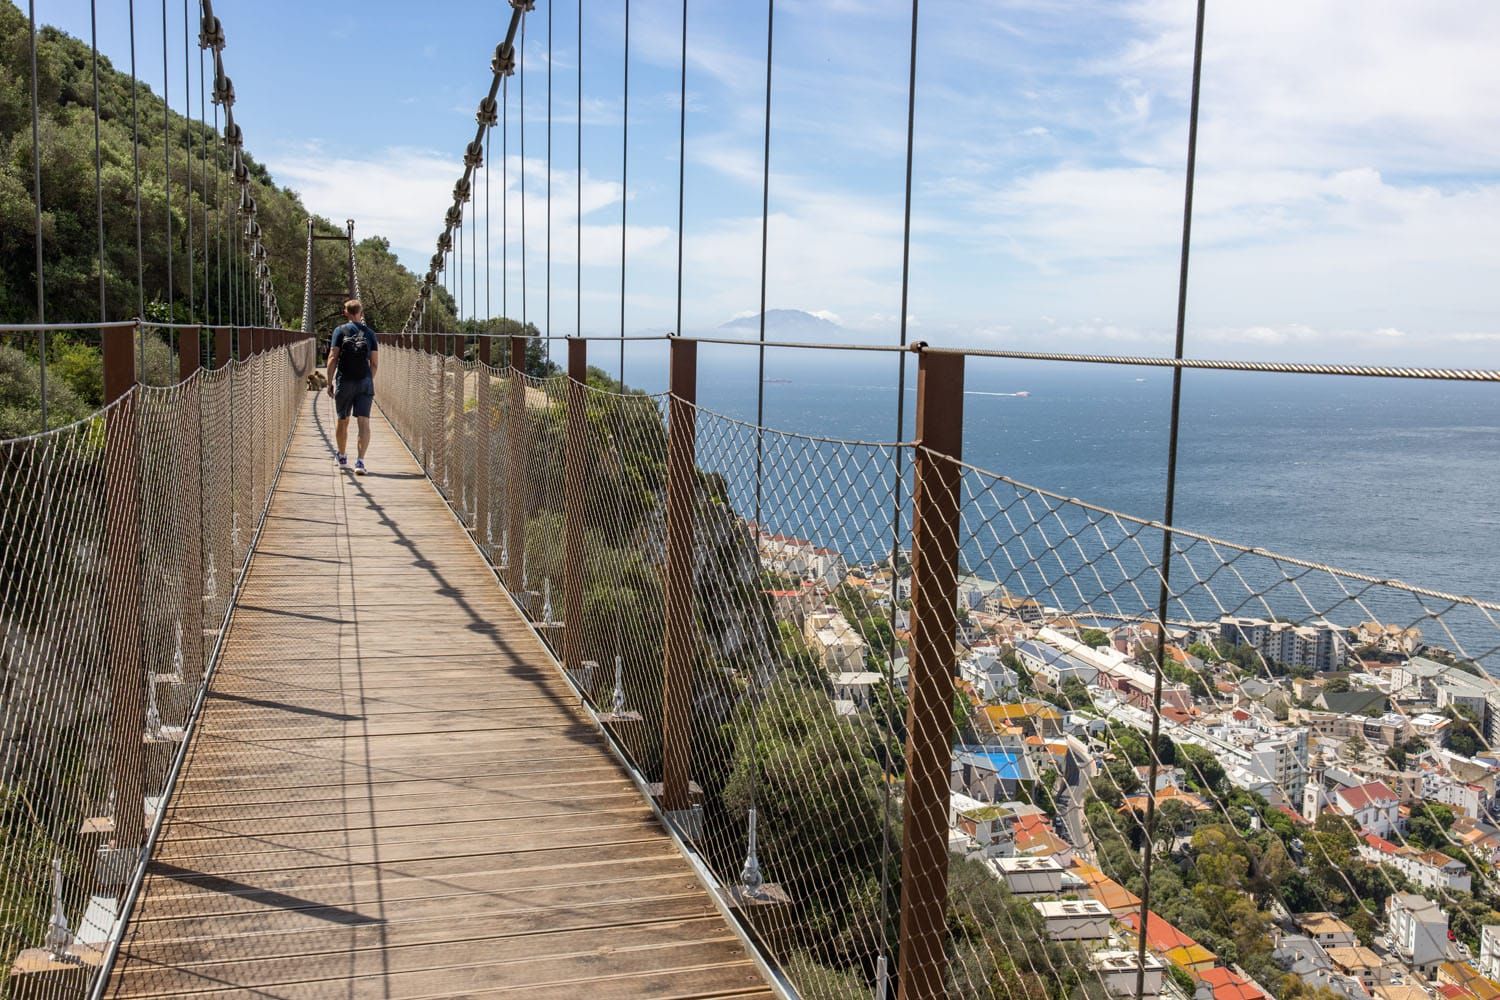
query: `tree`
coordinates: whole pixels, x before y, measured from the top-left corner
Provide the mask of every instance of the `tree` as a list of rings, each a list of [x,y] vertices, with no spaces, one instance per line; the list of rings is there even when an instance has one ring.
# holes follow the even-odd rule
[[[1086,628],[1081,631],[1080,640],[1084,645],[1094,648],[1110,645],[1110,637],[1106,631],[1095,628]]]
[[[1226,780],[1226,773],[1222,764],[1208,750],[1189,744],[1184,744],[1178,747],[1179,758],[1186,773],[1188,783],[1195,791],[1212,796],[1218,796],[1224,787]]]

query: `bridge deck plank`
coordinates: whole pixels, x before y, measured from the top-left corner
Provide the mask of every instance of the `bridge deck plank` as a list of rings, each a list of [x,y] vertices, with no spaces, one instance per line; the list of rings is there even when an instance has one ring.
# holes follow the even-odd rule
[[[377,415],[370,476],[358,479],[335,470],[328,456],[328,406],[323,402],[303,412],[173,803],[110,983],[110,996],[434,997],[443,995],[620,998],[765,997],[765,982],[630,782],[579,711],[542,650],[388,425]]]

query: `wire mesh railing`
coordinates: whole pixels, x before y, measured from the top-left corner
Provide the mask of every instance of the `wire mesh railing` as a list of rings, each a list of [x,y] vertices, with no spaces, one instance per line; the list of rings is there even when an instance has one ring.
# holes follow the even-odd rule
[[[130,359],[140,352],[132,329],[105,333],[106,390],[114,397],[102,410],[64,427],[0,443],[0,672],[3,681],[3,744],[0,748],[0,888],[0,961],[9,995],[79,997],[94,983],[127,915],[227,621],[237,580],[246,562],[313,364],[313,345],[277,331],[239,330],[247,354],[214,368],[198,368],[199,331],[186,331],[178,344],[187,376],[164,386],[135,383]],[[150,330],[144,340],[172,346]]]
[[[1437,983],[1479,948],[1482,928],[1499,923],[1496,730],[1500,728],[1500,605],[1234,544],[1033,487],[958,459],[962,414],[936,375],[918,397],[918,442],[858,442],[771,431],[696,407],[692,366],[674,357],[671,394],[637,394],[582,366],[583,344],[568,377],[542,378],[397,348],[386,359],[399,391],[380,402],[414,452],[448,458],[428,463],[594,717],[789,993],[826,997],[919,997],[1300,996],[1323,989],[1357,1000],[1381,984]],[[453,410],[449,371],[464,371],[463,420],[434,417]]]

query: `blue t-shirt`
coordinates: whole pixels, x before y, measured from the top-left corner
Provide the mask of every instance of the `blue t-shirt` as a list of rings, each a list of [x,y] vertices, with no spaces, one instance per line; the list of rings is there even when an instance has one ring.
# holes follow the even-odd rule
[[[330,347],[339,351],[338,364],[338,375],[341,380],[363,380],[371,377],[370,357],[378,348],[378,341],[374,330],[362,322],[350,322],[340,326],[333,332]]]

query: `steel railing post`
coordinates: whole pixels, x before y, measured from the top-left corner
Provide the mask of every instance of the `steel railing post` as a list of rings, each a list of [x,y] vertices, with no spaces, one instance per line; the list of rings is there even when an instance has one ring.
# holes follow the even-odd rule
[[[491,507],[490,459],[493,445],[491,438],[493,427],[488,368],[491,364],[491,337],[481,334],[477,343],[475,448],[476,452],[476,507],[474,527],[475,536],[488,558],[493,562]]]
[[[181,329],[178,334],[179,376],[184,385],[179,416],[179,431],[182,448],[182,464],[179,531],[183,548],[179,619],[181,666],[184,671],[183,680],[196,683],[204,667],[202,622],[204,582],[202,570],[203,521],[202,498],[204,494],[202,456],[202,380],[196,377],[201,366],[201,328]],[[192,670],[191,679],[186,673],[189,664]]]
[[[507,497],[508,517],[507,540],[507,581],[512,593],[524,603],[527,584],[525,577],[525,540],[527,487],[526,474],[526,388],[525,379],[527,342],[525,336],[511,336],[509,340],[510,360],[510,386],[507,425],[508,458],[507,465]]]
[[[587,354],[587,340],[572,337],[568,342],[568,376],[565,408],[564,471],[563,638],[562,655],[564,670],[576,678],[581,670],[581,657],[584,553],[585,469]]]
[[[112,698],[111,727],[111,755],[114,765],[114,846],[133,859],[143,847],[145,832],[145,677],[142,653],[142,545],[139,490],[140,464],[137,419],[135,352],[135,324],[103,328],[103,389],[107,408],[105,462],[106,641]]]
[[[921,355],[918,374],[911,598],[911,646],[901,878],[899,1000],[938,1000],[946,995],[946,912],[949,855],[948,846],[955,656],[960,469],[955,460],[961,457],[964,371],[962,355]]]
[[[468,485],[467,480],[469,472],[465,459],[466,455],[462,445],[462,433],[466,386],[466,374],[464,366],[466,336],[458,332],[450,338],[450,355],[452,360],[448,365],[452,372],[453,392],[451,416],[449,485],[450,501],[458,510],[462,520],[467,514]]]
[[[682,814],[692,808],[689,780],[692,722],[692,694],[696,652],[694,585],[696,442],[696,342],[678,338],[670,341],[670,392],[667,463],[666,550],[664,607],[662,772],[663,782],[661,805],[668,813]]]

